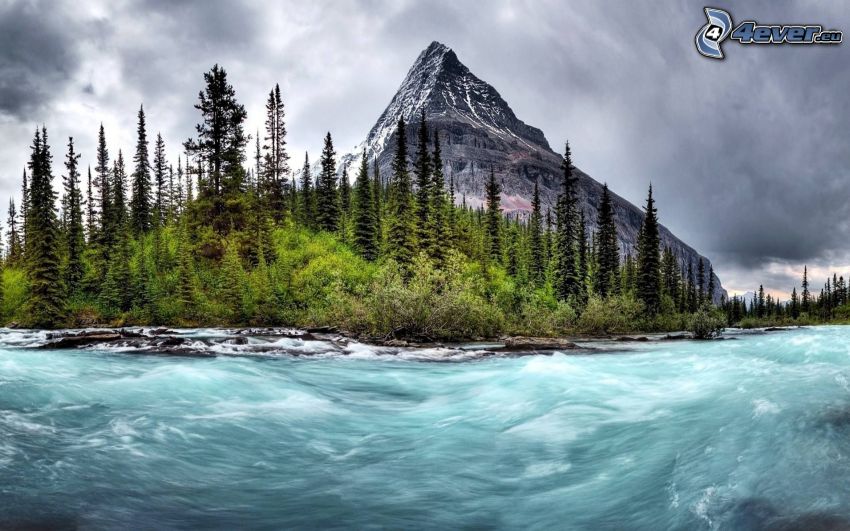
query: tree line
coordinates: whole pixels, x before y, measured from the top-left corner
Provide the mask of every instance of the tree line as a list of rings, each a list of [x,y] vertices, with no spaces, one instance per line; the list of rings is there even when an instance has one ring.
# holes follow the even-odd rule
[[[277,85],[268,93],[264,130],[253,137],[253,161],[247,157],[252,136],[245,131],[246,112],[223,68],[217,65],[207,72],[195,106],[201,116],[175,165],[167,160],[164,139],[157,133],[151,147],[144,107],[138,109],[135,150],[128,162],[121,150],[110,154],[104,127],[99,128],[94,168],[81,169],[73,138],[67,139],[61,199],[53,188],[52,156],[46,126],[35,131],[22,181],[22,204],[10,200],[4,261],[6,284],[25,303],[5,302],[4,315],[31,326],[51,327],[102,322],[175,324],[204,322],[289,324],[320,319],[315,307],[360,288],[335,278],[337,294],[301,300],[292,287],[305,279],[311,242],[324,241],[338,254],[351,253],[368,268],[396,268],[401,289],[414,290],[425,263],[443,275],[443,284],[428,287],[444,294],[451,288],[445,278],[463,263],[463,288],[506,314],[529,313],[531,299],[547,316],[565,312],[564,328],[586,315],[629,302],[638,305],[642,327],[671,327],[676,320],[660,324],[656,316],[685,316],[713,305],[714,275],[702,262],[685,264],[671,249],[661,247],[657,209],[650,185],[635,255],[619,250],[615,212],[607,185],[603,187],[595,231],[589,232],[587,217],[578,198],[578,181],[568,142],[564,147],[557,204],[543,212],[538,182],[534,183],[531,213],[525,218],[503,215],[500,205],[501,185],[491,167],[482,208],[469,207],[465,196],[457,198],[453,175],[445,176],[441,148],[441,131],[430,128],[423,110],[410,126],[399,118],[390,176],[381,176],[377,162],[364,153],[354,166],[339,170],[331,133],[325,135],[318,174],[313,177],[308,154],[297,182],[290,165],[283,98]],[[493,283],[502,276],[514,292],[512,302],[502,303]],[[296,245],[303,262],[288,261]],[[332,275],[333,266],[323,272],[311,271],[309,275]]]

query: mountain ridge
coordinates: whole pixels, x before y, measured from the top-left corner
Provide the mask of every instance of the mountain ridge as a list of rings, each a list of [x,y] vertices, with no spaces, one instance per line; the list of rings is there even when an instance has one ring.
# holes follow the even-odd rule
[[[396,125],[401,116],[407,125],[405,133],[411,146],[415,145],[418,114],[424,109],[430,133],[440,135],[446,180],[455,184],[457,200],[476,208],[484,203],[484,186],[491,169],[502,183],[501,205],[504,213],[523,217],[530,211],[534,182],[539,182],[543,208],[554,208],[561,180],[561,156],[552,149],[542,130],[522,122],[494,87],[474,75],[459,59],[453,49],[434,40],[417,57],[395,94],[366,137],[354,150],[339,157],[339,170],[347,166],[354,167],[364,152],[369,159],[376,161],[382,176],[390,176]],[[643,210],[611,190],[621,255],[635,254],[638,231],[644,216]],[[596,228],[597,210],[603,185],[576,167],[579,204],[586,214],[590,235]],[[708,272],[711,261],[674,235],[665,225],[660,226],[662,245],[670,247],[685,268],[692,262],[695,271],[701,257]],[[716,303],[727,294],[716,274],[713,298]]]

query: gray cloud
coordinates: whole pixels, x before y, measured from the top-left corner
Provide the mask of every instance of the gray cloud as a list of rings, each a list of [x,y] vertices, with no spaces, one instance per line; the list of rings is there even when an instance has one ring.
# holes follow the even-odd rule
[[[31,114],[49,101],[52,87],[62,86],[73,74],[79,64],[72,29],[62,22],[62,10],[44,2],[11,1],[0,6],[0,85],[0,113],[9,114],[19,119],[32,119]]]
[[[162,132],[174,159],[197,119],[193,105],[205,70],[217,62],[225,66],[249,114],[249,131],[261,127],[264,96],[279,81],[287,104],[289,137],[293,160],[302,161],[303,151],[318,152],[324,131],[332,131],[340,152],[361,141],[388,102],[418,52],[434,39],[448,44],[472,71],[495,86],[521,119],[542,129],[554,147],[570,139],[577,165],[638,205],[650,181],[655,185],[662,223],[712,259],[725,286],[748,290],[762,281],[770,289],[786,291],[795,283],[803,263],[827,270],[829,265],[850,268],[848,198],[850,77],[846,47],[759,47],[725,43],[726,61],[702,59],[694,50],[693,35],[705,22],[701,5],[667,2],[639,8],[617,2],[497,1],[484,4],[468,1],[385,1],[299,2],[130,0],[115,2],[100,1],[69,3],[12,2],[0,10],[0,193],[13,194],[26,156],[27,136],[36,122],[46,121],[58,153],[61,139],[73,134],[87,163],[93,158],[96,126],[104,120],[112,152],[132,150],[135,111],[144,102],[151,130]],[[850,6],[817,2],[715,2],[739,20],[751,18],[767,23],[820,23],[850,32]]]

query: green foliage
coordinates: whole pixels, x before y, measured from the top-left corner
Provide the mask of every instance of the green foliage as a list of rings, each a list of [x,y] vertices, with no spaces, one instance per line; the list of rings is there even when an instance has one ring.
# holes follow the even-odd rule
[[[629,333],[644,329],[645,307],[643,303],[630,295],[615,295],[603,300],[597,296],[591,296],[578,321],[578,330],[582,333],[593,335],[603,335]]]
[[[691,315],[688,328],[695,339],[711,339],[720,335],[726,323],[726,321],[722,313],[705,304],[695,313]]]

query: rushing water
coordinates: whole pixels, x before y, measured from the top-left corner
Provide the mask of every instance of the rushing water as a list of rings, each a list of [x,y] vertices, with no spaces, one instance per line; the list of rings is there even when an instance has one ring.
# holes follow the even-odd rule
[[[265,354],[203,358],[169,357],[111,350],[39,350],[26,347],[43,341],[44,334],[3,331],[0,340],[0,527],[159,528],[415,528],[738,529],[835,527],[850,519],[850,328],[824,327],[764,334],[741,334],[728,341],[607,344],[607,349],[591,355],[489,356],[441,349],[395,353],[357,344],[341,349],[326,343],[279,339]]]

